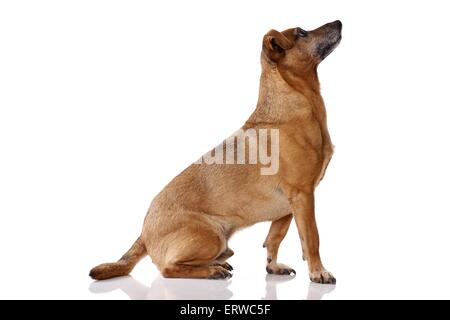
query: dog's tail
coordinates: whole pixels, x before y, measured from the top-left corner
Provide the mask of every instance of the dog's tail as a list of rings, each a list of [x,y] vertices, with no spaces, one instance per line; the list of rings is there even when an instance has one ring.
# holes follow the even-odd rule
[[[139,261],[146,255],[146,249],[144,244],[139,237],[134,243],[130,249],[120,258],[120,260],[114,263],[105,263],[97,266],[92,269],[89,274],[91,278],[98,280],[103,280],[115,277],[121,276],[128,275]]]

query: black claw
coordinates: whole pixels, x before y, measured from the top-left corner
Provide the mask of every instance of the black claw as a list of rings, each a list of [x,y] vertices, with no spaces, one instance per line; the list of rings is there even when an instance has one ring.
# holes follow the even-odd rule
[[[233,269],[233,267],[228,263],[226,263],[222,266],[229,271],[232,271]]]

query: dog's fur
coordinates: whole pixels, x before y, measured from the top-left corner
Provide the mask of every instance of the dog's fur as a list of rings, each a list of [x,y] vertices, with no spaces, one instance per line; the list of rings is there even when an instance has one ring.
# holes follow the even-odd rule
[[[256,109],[242,129],[274,128],[279,130],[280,159],[279,170],[275,175],[260,175],[260,165],[193,164],[170,182],[154,199],[146,216],[142,233],[130,249],[118,262],[99,265],[90,271],[90,276],[95,279],[105,279],[128,274],[142,257],[148,254],[165,277],[180,278],[225,278],[230,276],[231,267],[226,261],[234,252],[228,248],[228,240],[235,231],[262,221],[273,221],[264,245],[267,249],[267,272],[277,274],[288,274],[296,271],[277,262],[278,247],[286,234],[293,216],[298,229],[303,249],[303,258],[308,262],[310,279],[314,282],[335,283],[335,277],[323,267],[319,253],[319,238],[315,220],[314,205],[314,190],[322,178],[333,153],[333,148],[328,131],[325,107],[320,92],[317,70],[317,66],[340,42],[342,25],[339,20],[308,32],[298,28],[288,29],[282,32],[271,30],[264,37],[261,57],[262,69],[259,98]]]

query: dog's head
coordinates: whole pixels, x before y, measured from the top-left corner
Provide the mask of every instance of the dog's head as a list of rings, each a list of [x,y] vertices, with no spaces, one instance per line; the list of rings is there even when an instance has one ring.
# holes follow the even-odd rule
[[[269,31],[264,37],[263,42],[263,58],[267,59],[271,64],[275,64],[284,69],[289,69],[293,71],[302,72],[314,68],[334,50],[340,42],[341,38],[342,23],[339,20],[334,22],[326,24],[312,31],[306,31],[300,28],[293,28],[280,32],[273,30]]]

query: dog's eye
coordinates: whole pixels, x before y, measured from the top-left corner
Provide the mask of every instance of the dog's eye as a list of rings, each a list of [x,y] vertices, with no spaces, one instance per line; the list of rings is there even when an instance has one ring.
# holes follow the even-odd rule
[[[296,30],[296,36],[297,38],[306,37],[308,36],[308,32],[299,27]]]

